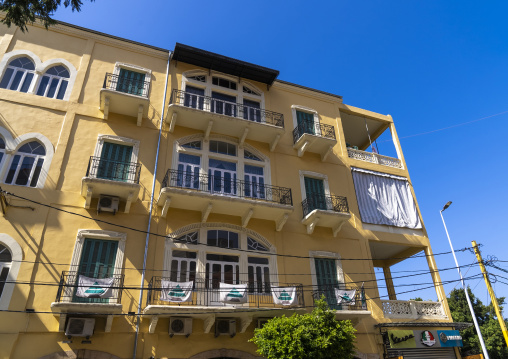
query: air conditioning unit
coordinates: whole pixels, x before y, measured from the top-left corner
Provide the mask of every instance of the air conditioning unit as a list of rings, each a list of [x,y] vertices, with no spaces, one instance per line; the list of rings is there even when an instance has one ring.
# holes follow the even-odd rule
[[[95,323],[95,319],[91,318],[69,318],[65,333],[66,336],[71,337],[84,337],[89,338],[93,334],[94,330]]]
[[[170,318],[169,331],[169,336],[172,337],[175,335],[184,335],[188,338],[192,332],[192,318],[171,317],[173,318]]]
[[[271,318],[258,318],[257,323],[257,328],[259,328],[259,329],[263,327]]]
[[[219,319],[216,319],[215,326],[215,337],[217,337],[220,335],[229,335],[232,339],[236,334],[236,320],[232,319],[228,319],[223,318]]]
[[[114,214],[118,211],[119,203],[119,198],[114,196],[105,195],[101,195],[98,201],[97,211],[98,213],[103,212],[111,212]]]

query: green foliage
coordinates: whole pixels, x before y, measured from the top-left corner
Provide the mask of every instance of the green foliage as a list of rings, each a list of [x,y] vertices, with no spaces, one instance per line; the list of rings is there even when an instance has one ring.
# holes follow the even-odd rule
[[[468,293],[479,325],[481,329],[483,338],[488,352],[491,359],[508,359],[508,350],[497,318],[495,315],[495,311],[492,305],[486,306],[477,298],[475,297],[470,288],[468,288]],[[461,289],[455,289],[450,292],[448,303],[451,311],[452,317],[455,322],[463,322],[474,323],[469,309],[464,291]],[[462,353],[465,355],[482,353],[481,346],[474,326],[460,331],[463,338],[463,344]],[[497,299],[502,311],[502,306],[506,299],[502,297]]]
[[[336,321],[334,312],[328,308],[327,302],[323,298],[316,302],[316,306],[311,313],[300,315],[294,314],[290,317],[276,317],[270,320],[260,329],[256,329],[253,337],[250,341],[255,343],[258,347],[258,353],[268,359],[310,359],[314,358],[325,359],[337,358],[346,359],[352,359],[354,352],[355,330],[350,321]]]
[[[13,24],[18,27],[23,32],[27,31],[27,25],[32,24],[39,18],[47,29],[51,25],[57,24],[51,17],[61,4],[61,0],[0,0],[0,11],[5,12],[5,18],[0,21],[9,27]],[[81,10],[82,0],[64,0],[62,4],[66,7],[71,6],[72,11],[75,11],[79,12]],[[89,0],[93,2],[94,0]]]

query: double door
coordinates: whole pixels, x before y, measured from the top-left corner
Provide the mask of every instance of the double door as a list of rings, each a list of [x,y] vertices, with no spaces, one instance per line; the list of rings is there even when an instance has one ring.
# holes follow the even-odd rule
[[[304,181],[306,194],[308,213],[315,209],[326,210],[327,208],[327,204],[324,187],[324,181],[321,179],[317,179],[308,177],[304,177]]]
[[[96,174],[97,178],[99,178],[125,182],[134,180],[136,168],[136,166],[131,166],[131,161],[133,146],[122,145],[114,143],[104,142]]]

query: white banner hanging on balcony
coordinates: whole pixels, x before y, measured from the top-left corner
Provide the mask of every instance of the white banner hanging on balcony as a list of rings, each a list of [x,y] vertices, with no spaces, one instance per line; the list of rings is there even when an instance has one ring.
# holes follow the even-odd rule
[[[193,281],[187,282],[174,282],[166,280],[161,280],[161,288],[160,300],[170,302],[184,302],[191,301],[192,295]]]
[[[422,226],[410,187],[408,180],[403,177],[357,168],[352,168],[355,189],[362,221],[366,223],[386,225],[415,229],[420,229]]]
[[[76,291],[76,296],[80,297],[91,298],[109,298],[113,297],[113,292],[111,288],[114,282],[114,278],[106,278],[100,279],[92,278],[81,275],[79,275],[78,280],[78,287]]]
[[[294,305],[296,302],[297,297],[296,292],[296,287],[272,287],[272,294],[274,302],[274,304],[278,305],[289,306]]]
[[[337,300],[337,304],[344,305],[355,305],[355,301],[356,289],[352,290],[342,290],[335,288],[335,293]]]
[[[247,303],[247,291],[246,293],[247,284],[228,284],[220,282],[220,301],[227,303]]]

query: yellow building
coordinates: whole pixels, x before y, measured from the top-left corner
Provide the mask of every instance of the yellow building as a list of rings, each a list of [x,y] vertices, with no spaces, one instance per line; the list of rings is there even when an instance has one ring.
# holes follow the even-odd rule
[[[32,25],[27,33],[0,26],[0,186],[5,193],[0,224],[0,358],[256,358],[256,347],[248,341],[267,318],[311,311],[315,299],[324,294],[339,319],[351,319],[357,330],[357,358],[371,359],[404,354],[404,358],[457,358],[458,351],[437,332],[461,327],[452,321],[425,229],[422,222],[392,118],[345,104],[340,96],[277,80],[278,71],[179,44],[173,52],[63,23],[48,30]],[[438,302],[397,301],[389,267],[416,253],[425,253],[436,289]],[[371,142],[387,131],[391,133],[398,158],[379,155]],[[380,299],[373,268],[383,268],[390,300]]]

